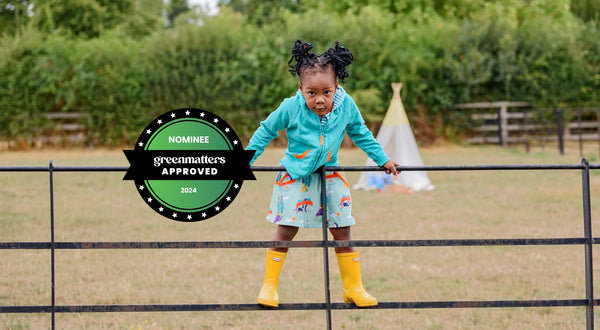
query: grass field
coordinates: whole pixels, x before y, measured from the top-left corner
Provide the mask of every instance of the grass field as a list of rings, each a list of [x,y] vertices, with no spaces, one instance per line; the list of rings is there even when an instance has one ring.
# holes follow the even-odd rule
[[[541,171],[486,171],[428,172],[437,189],[412,195],[353,191],[353,206],[357,224],[353,229],[353,239],[547,238],[584,236],[580,170],[545,170]],[[495,300],[532,299],[581,299],[585,297],[584,251],[583,246],[497,246],[489,247],[360,248],[364,283],[368,291],[382,301]],[[264,249],[172,249],[168,250],[56,250],[56,305],[133,304],[189,304],[254,303],[263,278]],[[273,173],[256,172],[257,181],[247,181],[233,204],[218,216],[202,222],[180,223],[157,216],[141,199],[131,181],[122,181],[123,173],[55,173],[55,241],[235,241],[270,240],[275,227],[263,220],[270,198]],[[362,310],[332,311],[333,329],[581,329],[585,327],[585,309],[581,307],[545,307],[541,308]],[[56,314],[56,328],[109,329],[323,329],[326,324],[325,311],[251,311],[247,312],[187,312]],[[48,173],[0,173],[0,241],[50,241]],[[50,305],[50,252],[46,250],[0,250],[0,305]],[[426,165],[527,164],[577,164],[581,162],[578,149],[561,156],[552,147],[527,153],[519,148],[500,148],[493,146],[467,147],[445,145],[420,149]],[[291,249],[281,275],[279,291],[282,303],[324,302],[322,249],[317,248]],[[0,153],[0,165],[47,165],[51,158],[55,165],[97,165],[126,166],[127,162],[121,150],[55,150]],[[0,314],[0,327],[12,329],[42,329],[50,327],[50,314]],[[591,174],[593,233],[600,237],[600,170]],[[331,253],[331,292],[333,302],[342,302],[341,285],[335,256]],[[343,149],[340,155],[343,165],[363,165],[366,157],[359,149]],[[269,149],[255,165],[277,165],[283,149]],[[303,229],[296,240],[320,240],[322,231]],[[600,273],[594,272],[596,294],[599,298]],[[355,183],[360,173],[347,172],[350,182]],[[594,258],[597,263],[600,250],[595,249]],[[596,323],[600,322],[600,313],[596,307]]]

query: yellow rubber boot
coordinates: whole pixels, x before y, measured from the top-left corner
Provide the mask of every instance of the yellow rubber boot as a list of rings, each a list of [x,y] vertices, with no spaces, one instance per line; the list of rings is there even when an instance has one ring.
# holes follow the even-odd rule
[[[264,306],[271,307],[278,307],[279,301],[279,297],[277,291],[279,275],[285,260],[286,253],[274,251],[267,248],[265,267],[265,274],[263,284],[257,299],[258,303]]]
[[[359,252],[352,252],[350,253],[338,253],[336,254],[343,284],[343,298],[344,302],[353,302],[359,307],[367,307],[376,306],[378,303],[375,297],[371,296],[364,288],[362,283],[360,265]]]

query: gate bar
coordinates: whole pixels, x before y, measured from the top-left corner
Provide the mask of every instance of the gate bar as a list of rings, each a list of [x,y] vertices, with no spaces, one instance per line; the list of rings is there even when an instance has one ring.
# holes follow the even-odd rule
[[[550,170],[573,169],[584,169],[584,165],[578,164],[491,164],[485,165],[445,165],[411,166],[400,165],[395,168],[400,171],[462,171],[485,170]],[[126,166],[53,166],[53,172],[125,172],[130,168]],[[349,172],[362,171],[384,171],[385,167],[373,166],[326,166],[327,171],[345,171]],[[45,172],[49,171],[49,166],[0,166],[0,172]],[[251,171],[266,172],[286,171],[283,166],[251,166]],[[600,169],[600,164],[588,164],[589,169]]]
[[[279,304],[277,309],[265,307],[258,304],[171,304],[141,305],[66,305],[56,306],[56,313],[93,313],[116,312],[170,312],[193,311],[267,311],[290,310],[322,310],[327,309],[326,303],[289,303]],[[587,306],[587,299],[560,300],[510,300],[474,301],[416,301],[394,302],[379,302],[377,306],[369,308],[359,307],[351,303],[334,302],[330,304],[330,309],[339,310],[348,310],[357,309],[361,310],[376,309],[432,309],[455,308],[506,308],[529,307],[578,307]],[[49,313],[53,309],[49,306],[0,306],[0,313]],[[596,299],[595,304],[600,303]]]
[[[321,248],[326,247],[323,241],[298,240],[297,241],[189,241],[171,242],[167,241],[143,242],[54,242],[54,249],[64,250],[71,249],[174,249],[253,248],[288,247]],[[587,241],[586,237],[576,238],[538,238],[462,239],[441,239],[419,240],[362,240],[340,241],[328,241],[328,247],[432,247],[469,246],[506,246],[535,245],[584,245]],[[0,250],[7,249],[52,249],[51,242],[0,242]],[[600,244],[600,238],[594,238],[591,244]]]

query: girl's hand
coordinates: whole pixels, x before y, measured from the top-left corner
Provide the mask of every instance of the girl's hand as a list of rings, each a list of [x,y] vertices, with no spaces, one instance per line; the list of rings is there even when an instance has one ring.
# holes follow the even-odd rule
[[[390,160],[389,160],[382,166],[387,169],[386,172],[388,174],[392,174],[395,176],[397,175],[402,171],[396,170],[396,166],[399,166],[399,164]]]

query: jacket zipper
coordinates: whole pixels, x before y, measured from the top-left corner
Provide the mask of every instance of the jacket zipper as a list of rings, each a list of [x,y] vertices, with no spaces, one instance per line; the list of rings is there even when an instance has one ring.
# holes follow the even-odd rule
[[[320,139],[319,152],[314,163],[312,167],[315,171],[316,170],[315,166],[319,161],[320,158],[323,153],[324,140],[324,136],[325,126],[326,124],[327,126],[327,122],[323,125],[321,125],[320,118],[318,115],[317,118],[319,120],[320,134]]]

